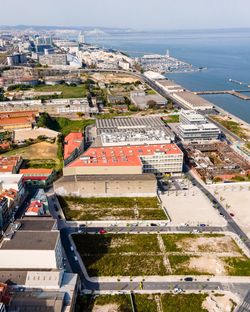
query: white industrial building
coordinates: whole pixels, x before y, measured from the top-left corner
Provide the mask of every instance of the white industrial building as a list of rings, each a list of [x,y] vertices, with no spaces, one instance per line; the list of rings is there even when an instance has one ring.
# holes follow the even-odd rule
[[[202,115],[193,110],[182,110],[180,114],[180,124],[178,127],[178,134],[182,141],[187,142],[197,142],[218,140],[221,132],[219,128],[215,124],[208,122],[206,118]]]
[[[207,122],[206,118],[202,115],[198,113],[194,110],[181,110],[180,117],[180,123],[183,124],[203,124]]]
[[[180,92],[176,92],[171,95],[176,99],[176,100],[189,109],[196,110],[208,110],[213,109],[214,105],[210,102],[199,96],[189,91],[182,91]]]
[[[37,218],[33,217],[29,218],[27,217],[14,224],[11,224],[4,234],[4,235],[1,241],[0,248],[1,269],[40,269],[38,270],[47,269],[58,269],[62,267],[62,250],[59,231],[55,227],[55,220],[48,218]]]

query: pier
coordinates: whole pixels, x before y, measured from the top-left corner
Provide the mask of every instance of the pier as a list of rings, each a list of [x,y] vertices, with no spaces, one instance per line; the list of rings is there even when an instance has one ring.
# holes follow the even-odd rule
[[[250,92],[249,88],[248,90],[232,90],[216,91],[203,91],[195,92],[193,93],[198,95],[213,94],[227,94],[240,98],[242,100],[250,100],[250,96],[240,93],[243,92]]]

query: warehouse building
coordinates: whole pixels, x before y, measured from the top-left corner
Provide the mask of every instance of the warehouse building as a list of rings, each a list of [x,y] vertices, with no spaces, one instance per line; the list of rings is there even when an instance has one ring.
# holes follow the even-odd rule
[[[199,96],[191,92],[187,91],[182,91],[184,92],[173,93],[172,95],[176,100],[189,109],[196,110],[208,110],[213,109],[214,105],[210,102]]]
[[[103,175],[77,175],[65,176],[55,182],[54,183],[54,190],[57,195],[66,196],[89,197],[152,197],[156,196],[157,184],[157,180],[153,174],[105,174]]]
[[[155,145],[143,145],[104,147],[91,147],[86,151],[77,159],[64,168],[63,171],[64,176],[90,174],[98,175],[103,174],[134,174],[151,173],[155,174],[174,173],[178,173],[182,172],[183,160],[183,154],[176,144],[167,144],[163,145],[157,144]]]
[[[96,134],[100,139],[95,141],[95,146],[110,146],[133,145],[158,144],[168,144],[174,142],[175,138],[174,134],[170,128],[166,127],[165,123],[158,117],[118,117],[120,118],[106,119],[96,119]]]

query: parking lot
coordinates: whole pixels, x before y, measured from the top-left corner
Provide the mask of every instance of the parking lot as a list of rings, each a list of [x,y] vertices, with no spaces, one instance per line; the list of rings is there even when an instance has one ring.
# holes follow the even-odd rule
[[[179,180],[171,182],[169,186],[170,187],[166,186],[165,193],[160,195],[163,205],[166,209],[170,217],[172,225],[181,225],[188,224],[191,226],[195,226],[199,224],[204,224],[212,226],[225,226],[226,222],[223,217],[219,215],[218,210],[214,208],[212,203],[208,199],[199,189],[199,188],[191,184],[190,181],[183,180],[183,182]]]

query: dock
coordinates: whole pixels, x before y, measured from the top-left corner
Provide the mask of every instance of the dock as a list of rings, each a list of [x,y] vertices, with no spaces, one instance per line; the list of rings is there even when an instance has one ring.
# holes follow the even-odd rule
[[[240,98],[242,100],[250,100],[250,96],[240,93],[243,92],[250,92],[249,88],[248,90],[234,90],[214,91],[203,91],[195,92],[193,93],[198,95],[213,94],[227,94]]]

